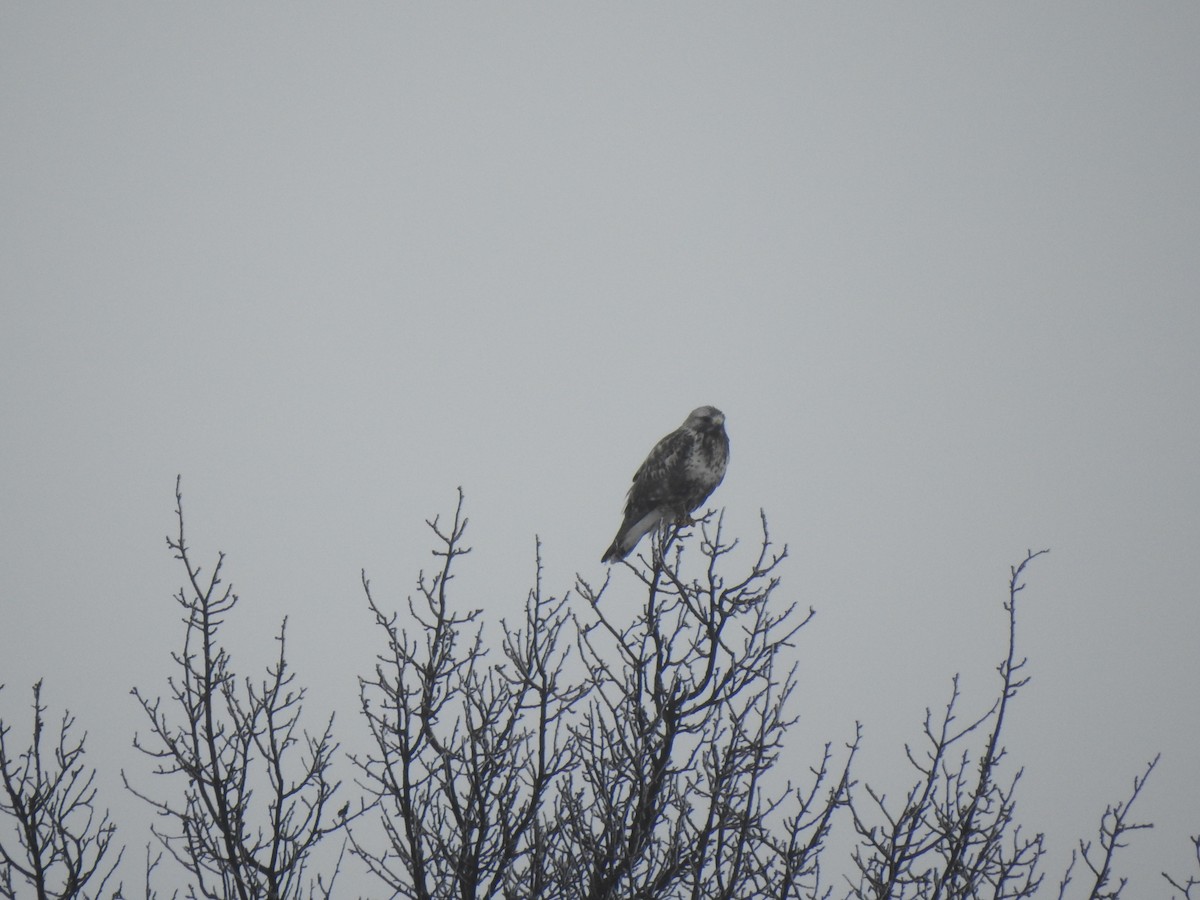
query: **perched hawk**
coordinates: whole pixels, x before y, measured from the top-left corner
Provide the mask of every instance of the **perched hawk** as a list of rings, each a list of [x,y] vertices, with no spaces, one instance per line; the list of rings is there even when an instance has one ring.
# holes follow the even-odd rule
[[[686,520],[691,512],[702,504],[723,479],[729,454],[729,440],[724,428],[725,414],[711,406],[703,406],[694,410],[679,428],[659,441],[634,475],[622,523],[613,542],[602,558],[602,563],[620,561],[630,553],[642,537],[664,521]]]

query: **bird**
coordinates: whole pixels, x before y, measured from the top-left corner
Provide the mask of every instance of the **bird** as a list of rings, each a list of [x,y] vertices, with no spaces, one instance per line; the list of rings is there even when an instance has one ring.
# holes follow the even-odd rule
[[[729,453],[729,439],[724,427],[725,415],[713,406],[701,406],[692,411],[680,427],[660,440],[634,474],[621,525],[613,541],[600,560],[604,563],[619,562],[627,557],[646,534],[665,521],[685,522],[690,520],[690,513],[702,504],[721,482],[725,474]]]

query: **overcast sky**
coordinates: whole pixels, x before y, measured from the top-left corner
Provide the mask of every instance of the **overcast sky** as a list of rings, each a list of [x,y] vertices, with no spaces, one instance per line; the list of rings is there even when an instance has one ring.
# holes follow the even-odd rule
[[[0,676],[0,714],[21,721],[36,677],[53,709],[69,706],[88,730],[102,793],[136,848],[146,811],[121,793],[117,770],[147,771],[128,746],[139,720],[129,687],[161,693],[181,627],[171,597],[181,578],[164,545],[180,473],[193,546],[205,566],[220,548],[243,602],[226,634],[243,674],[259,671],[284,614],[315,719],[336,708],[344,741],[357,741],[356,681],[378,646],[358,583],[364,567],[379,597],[398,606],[429,558],[424,518],[453,511],[456,485],[465,488],[473,547],[459,582],[464,603],[512,615],[531,583],[535,534],[543,539],[548,590],[600,576],[630,476],[652,444],[702,403],[725,410],[733,458],[714,500],[735,532],[753,537],[760,507],[791,552],[780,597],[818,610],[801,643],[796,756],[866,727],[859,777],[902,792],[901,750],[961,671],[970,709],[986,708],[1004,646],[1005,580],[1027,549],[1052,548],[1030,571],[1019,628],[1033,681],[1014,709],[1008,746],[1026,769],[1017,809],[1028,827],[1050,832],[1049,878],[1157,751],[1164,755],[1138,812],[1155,823],[1120,859],[1138,898],[1160,895],[1159,870],[1185,871],[1200,822],[1200,423],[1200,6],[1195,4],[613,5],[235,5],[11,3],[0,7]],[[633,578],[618,569],[616,586],[633,615]]]

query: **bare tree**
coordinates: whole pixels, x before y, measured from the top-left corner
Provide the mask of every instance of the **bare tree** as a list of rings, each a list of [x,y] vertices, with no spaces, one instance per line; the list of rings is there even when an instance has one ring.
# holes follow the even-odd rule
[[[716,513],[655,532],[643,554],[594,586],[578,575],[573,589],[558,597],[544,590],[541,544],[536,544],[534,581],[517,621],[486,622],[482,602],[462,603],[452,582],[469,549],[462,491],[451,521],[430,520],[436,565],[397,612],[376,597],[364,571],[362,587],[381,642],[370,673],[359,678],[361,712],[369,737],[368,750],[349,757],[364,795],[335,807],[333,716],[313,733],[304,728],[304,693],[287,663],[285,618],[273,660],[259,680],[237,676],[220,634],[239,597],[221,581],[222,553],[207,578],[192,561],[176,482],[177,533],[166,540],[187,577],[176,597],[185,625],[166,699],[133,690],[150,727],[133,745],[152,760],[162,793],[125,785],[151,806],[159,849],[146,848],[144,896],[152,900],[164,860],[178,864],[188,879],[169,896],[226,900],[330,898],[347,851],[392,897],[419,899],[538,898],[549,900],[829,900],[837,895],[858,900],[1018,900],[1045,892],[1043,834],[1024,830],[1015,810],[1022,769],[1009,763],[1003,732],[1028,679],[1017,645],[1018,601],[1029,565],[1046,551],[1030,552],[1012,571],[1004,604],[1008,632],[994,702],[982,714],[960,721],[958,676],[941,711],[926,711],[920,746],[904,748],[915,779],[895,800],[851,773],[864,732],[859,724],[843,750],[828,742],[815,764],[804,766],[782,756],[795,722],[795,640],[815,615],[781,596],[780,570],[788,550],[773,543],[764,514],[756,546],[739,550]],[[39,684],[35,686],[32,743],[14,754],[11,728],[0,720],[0,898],[31,888],[37,898],[101,897],[120,862],[109,817],[94,810],[95,788],[66,714],[56,743],[47,740]],[[1158,757],[1135,780],[1129,797],[1104,809],[1096,841],[1081,841],[1057,887],[1059,900],[1075,889],[1092,900],[1118,900],[1127,886],[1114,862],[1143,824],[1130,814]],[[829,862],[830,836],[842,827],[854,844],[847,866]],[[1200,900],[1200,878],[1164,878],[1186,900]],[[340,853],[313,857],[326,838],[344,829]]]
[[[369,755],[353,758],[379,817],[385,846],[377,848],[358,833],[351,834],[355,853],[396,896],[419,898],[457,896],[467,898],[508,894],[536,897],[546,886],[538,855],[546,840],[542,814],[554,782],[576,762],[565,736],[564,717],[585,691],[563,676],[569,649],[562,636],[568,622],[564,600],[545,596],[541,591],[540,548],[536,588],[531,591],[520,626],[501,623],[503,662],[488,662],[477,609],[459,610],[452,605],[448,592],[456,561],[471,550],[462,543],[467,524],[461,491],[452,524],[444,529],[437,518],[428,523],[437,539],[438,572],[418,579],[418,596],[407,601],[409,626],[377,604],[364,573],[363,584],[369,606],[388,643],[370,676],[361,679],[362,709],[375,746]]]
[[[305,870],[313,850],[322,839],[342,826],[330,807],[339,783],[332,780],[331,761],[338,748],[332,734],[332,715],[319,732],[309,733],[301,723],[305,691],[296,687],[286,660],[286,618],[277,636],[278,654],[261,682],[238,679],[219,637],[220,628],[239,601],[231,587],[221,587],[222,553],[206,582],[191,558],[185,538],[181,491],[176,481],[177,534],[166,541],[185,570],[186,584],[174,598],[184,612],[183,649],[172,654],[178,674],[168,680],[170,702],[132,690],[149,720],[149,740],[134,736],[134,746],[155,761],[154,773],[172,779],[179,791],[161,800],[131,785],[123,771],[126,787],[152,807],[161,822],[151,828],[164,848],[192,877],[185,896],[234,900],[329,897],[335,873],[309,881]]]
[[[1044,834],[1024,832],[1015,815],[1015,796],[1022,768],[1001,780],[1001,769],[1007,754],[1001,739],[1011,702],[1029,682],[1022,672],[1028,661],[1017,654],[1017,602],[1027,565],[1049,551],[1031,552],[1012,571],[1004,607],[1008,620],[1007,654],[997,667],[1000,678],[999,695],[987,713],[961,724],[956,712],[959,695],[959,676],[954,676],[951,697],[939,717],[926,710],[923,751],[905,748],[908,761],[920,776],[898,806],[888,802],[886,795],[864,784],[865,798],[852,795],[848,804],[859,842],[852,857],[858,872],[848,896],[854,898],[1026,898],[1036,896],[1043,882]],[[1129,800],[1107,807],[1100,823],[1098,848],[1082,840],[1057,887],[1059,900],[1066,899],[1076,863],[1080,858],[1092,875],[1086,896],[1091,900],[1118,900],[1127,881],[1114,875],[1113,860],[1133,832],[1151,826],[1129,821],[1129,812],[1157,761],[1157,756],[1135,782]],[[969,741],[981,735],[983,747],[973,765]]]
[[[1010,703],[1029,680],[1021,674],[1027,662],[1016,650],[1017,603],[1027,565],[1047,551],[1030,552],[1012,571],[1004,608],[1008,616],[1008,651],[997,668],[1000,678],[999,695],[989,711],[963,724],[958,720],[959,680],[955,675],[950,699],[939,717],[927,709],[923,731],[925,747],[920,751],[906,745],[907,760],[920,776],[898,805],[890,804],[883,793],[863,784],[865,797],[852,795],[849,807],[860,842],[852,855],[858,874],[849,896],[856,898],[958,898],[962,897],[1031,898],[1042,884],[1038,866],[1044,852],[1043,834],[1026,835],[1015,821],[1015,792],[1022,773],[1019,768],[1002,782],[1000,769],[1007,754],[1001,740]],[[983,736],[983,747],[974,766],[968,744],[975,735]]]
[[[557,898],[794,896],[805,880],[819,881],[817,857],[849,782],[846,771],[828,789],[830,753],[814,774],[815,784],[769,796],[762,778],[777,760],[783,736],[793,720],[785,712],[795,679],[779,657],[812,614],[797,620],[790,606],[776,612],[768,604],[785,551],[775,552],[766,532],[750,570],[730,580],[720,570],[733,545],[722,540],[720,523],[701,522],[701,573],[684,576],[685,533],[673,528],[655,542],[652,560],[634,571],[644,591],[643,612],[630,624],[617,622],[600,604],[610,581],[596,589],[579,579],[580,610],[542,592],[540,565],[519,627],[502,623],[503,660],[488,658],[478,608],[456,608],[448,592],[456,561],[467,553],[461,491],[454,519],[448,529],[433,519],[439,572],[418,578],[418,597],[408,599],[406,622],[381,608],[364,576],[368,604],[388,643],[371,676],[362,680],[362,706],[375,745],[370,755],[356,759],[364,786],[378,808],[382,847],[355,833],[354,850],[395,895],[414,898],[515,896]]]
[[[788,551],[774,547],[763,515],[760,546],[748,567],[731,576],[727,558],[737,542],[724,539],[721,516],[699,520],[698,555],[689,561],[691,527],[673,527],[655,536],[648,561],[627,567],[639,578],[644,598],[641,613],[629,624],[618,623],[600,604],[612,580],[595,590],[580,578],[577,588],[595,618],[578,629],[578,643],[593,680],[583,715],[573,731],[582,762],[562,791],[559,816],[563,838],[552,850],[553,870],[562,873],[561,896],[597,899],[614,897],[695,898],[788,897],[820,888],[819,857],[835,809],[843,803],[849,783],[849,761],[829,788],[829,749],[807,790],[790,786],[776,796],[769,792],[765,777],[777,763],[786,732],[795,722],[787,707],[795,686],[795,670],[783,660],[798,631],[812,620],[812,609],[798,618],[795,604],[771,602],[780,583],[777,571]]]
[[[76,739],[72,733],[76,720],[68,713],[63,714],[56,737],[48,739],[40,679],[33,687],[33,717],[31,741],[14,754],[11,740],[12,728],[0,718],[0,779],[3,789],[0,799],[0,897],[16,899],[19,888],[29,888],[39,900],[101,897],[120,862],[124,849],[110,854],[116,829],[107,812],[96,810],[95,770],[84,764],[86,734]],[[118,886],[110,896],[119,897],[122,889]]]

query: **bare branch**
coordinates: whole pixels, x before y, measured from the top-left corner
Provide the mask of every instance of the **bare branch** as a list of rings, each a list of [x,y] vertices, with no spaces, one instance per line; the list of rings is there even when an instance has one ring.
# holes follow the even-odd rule
[[[1152,828],[1151,824],[1134,823],[1128,820],[1129,814],[1147,779],[1161,758],[1157,755],[1148,764],[1144,773],[1139,777],[1135,777],[1132,791],[1127,800],[1106,807],[1099,826],[1099,849],[1095,848],[1091,842],[1080,841],[1078,857],[1094,876],[1088,896],[1090,900],[1118,900],[1127,882],[1126,878],[1117,878],[1116,885],[1112,886],[1113,874],[1112,865],[1116,851],[1127,846],[1127,837],[1131,832]],[[1077,856],[1073,853],[1072,866]]]
[[[1200,897],[1200,876],[1192,875],[1188,876],[1186,880],[1180,880],[1164,872],[1163,877],[1174,889],[1181,892],[1180,898],[1173,898],[1173,900],[1193,900]],[[1195,868],[1200,869],[1200,835],[1193,835],[1191,839],[1194,855]]]
[[[0,717],[0,822],[7,820],[11,827],[0,830],[0,897],[15,899],[21,886],[31,889],[38,898],[102,897],[124,854],[123,848],[112,854],[116,828],[106,811],[96,810],[95,770],[84,764],[86,733],[77,738],[73,735],[75,721],[68,711],[63,714],[55,738],[46,736],[46,709],[41,700],[42,680],[33,685],[32,732],[29,744],[15,750],[11,742],[12,728]],[[118,885],[112,896],[119,896],[122,888]]]
[[[286,660],[286,618],[279,631],[277,657],[260,683],[235,677],[229,655],[219,641],[219,629],[240,600],[230,587],[221,588],[222,553],[206,583],[191,559],[186,541],[180,487],[176,484],[177,534],[166,541],[186,573],[186,584],[174,598],[184,612],[183,649],[171,655],[179,671],[167,684],[178,723],[173,722],[160,699],[132,690],[149,721],[149,739],[135,735],[134,746],[155,763],[154,774],[167,777],[182,787],[180,793],[161,800],[134,786],[122,771],[125,786],[154,810],[160,823],[151,827],[166,852],[192,876],[188,897],[224,898],[292,898],[329,895],[322,880],[306,883],[306,866],[314,848],[326,835],[344,826],[329,810],[338,785],[331,775],[332,758],[339,747],[332,737],[333,717],[314,735],[301,725],[305,691],[296,687]],[[147,864],[147,883],[161,857]]]

